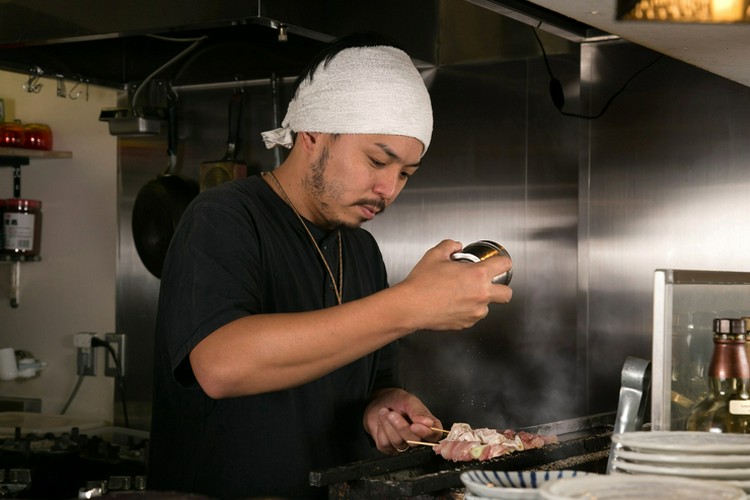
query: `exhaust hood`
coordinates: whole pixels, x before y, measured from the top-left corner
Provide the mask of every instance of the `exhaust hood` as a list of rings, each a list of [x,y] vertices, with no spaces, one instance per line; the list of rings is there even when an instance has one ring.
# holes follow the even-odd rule
[[[123,89],[130,83],[141,81],[184,49],[187,43],[201,37],[207,40],[189,57],[165,71],[161,78],[181,77],[185,83],[268,77],[272,71],[281,76],[297,74],[324,43],[349,32],[375,29],[399,41],[417,60],[432,61],[435,53],[438,0],[411,0],[408,5],[392,0],[365,4],[343,0],[259,0],[252,2],[244,0],[131,0],[124,2],[104,2],[92,0],[79,0],[73,3],[50,0],[2,0],[0,4],[0,68],[21,73],[35,74]]]
[[[573,42],[584,41],[594,30],[582,23],[522,0],[380,0],[376,2],[329,0],[131,0],[124,2],[103,2],[96,0],[79,0],[73,3],[50,0],[0,0],[0,69],[124,89],[133,82],[141,82],[157,68],[177,55],[194,39],[207,38],[191,55],[158,76],[166,80],[180,79],[180,85],[237,79],[268,78],[272,71],[279,77],[295,76],[326,41],[357,31],[376,31],[394,39],[412,56],[420,67],[433,67],[441,62],[454,63],[462,56],[471,61],[530,57],[538,55],[538,49],[530,36],[529,26],[534,26]],[[469,50],[497,51],[496,53],[468,54]]]

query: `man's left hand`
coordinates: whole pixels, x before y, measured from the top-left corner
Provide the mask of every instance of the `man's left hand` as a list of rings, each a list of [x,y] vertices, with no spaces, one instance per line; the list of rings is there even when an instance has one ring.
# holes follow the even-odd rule
[[[392,454],[406,451],[410,446],[407,441],[437,442],[443,437],[442,433],[430,428],[443,429],[440,420],[433,416],[419,398],[404,390],[395,388],[380,389],[376,392],[367,407],[364,414],[364,428],[372,437],[378,449],[383,453]]]

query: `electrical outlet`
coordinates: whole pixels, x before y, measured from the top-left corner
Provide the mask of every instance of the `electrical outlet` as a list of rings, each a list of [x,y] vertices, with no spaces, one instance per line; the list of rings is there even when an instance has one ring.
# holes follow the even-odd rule
[[[125,375],[125,334],[107,333],[105,336],[105,341],[108,342],[119,362],[120,370],[120,377]],[[116,377],[118,369],[111,352],[107,352],[105,366],[105,376],[110,377]]]
[[[87,376],[96,376],[96,358],[94,349],[91,347],[77,347],[77,374]]]
[[[95,351],[92,345],[92,340],[95,336],[95,333],[89,332],[77,332],[73,338],[73,344],[76,349],[77,355],[77,374],[87,376],[96,376],[96,360]]]

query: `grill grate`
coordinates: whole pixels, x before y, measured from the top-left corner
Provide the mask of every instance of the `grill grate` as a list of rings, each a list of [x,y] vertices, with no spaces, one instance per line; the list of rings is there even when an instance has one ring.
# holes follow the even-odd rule
[[[526,429],[530,432],[557,435],[560,442],[542,448],[513,453],[482,462],[450,462],[435,454],[431,448],[416,448],[402,454],[357,462],[311,473],[310,482],[313,486],[328,487],[328,499],[367,499],[378,498],[401,499],[454,499],[463,497],[463,486],[460,480],[460,474],[465,471],[480,468],[486,470],[548,470],[575,469],[604,473],[611,445],[614,414],[604,414],[596,416],[544,425]]]

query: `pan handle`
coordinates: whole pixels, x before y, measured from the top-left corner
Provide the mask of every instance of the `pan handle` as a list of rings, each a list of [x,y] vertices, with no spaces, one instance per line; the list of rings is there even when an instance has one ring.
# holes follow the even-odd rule
[[[280,126],[280,112],[279,79],[275,72],[271,76],[272,103],[273,109],[273,115],[274,129],[279,128]],[[278,147],[273,148],[275,164],[277,168],[281,163],[281,148]]]
[[[224,159],[226,161],[233,161],[236,159],[239,141],[239,130],[242,113],[242,107],[243,91],[240,90],[233,93],[230,99],[228,112],[229,126],[229,131],[226,155]]]
[[[168,105],[167,112],[168,131],[167,136],[168,143],[167,148],[168,164],[165,175],[170,175],[174,173],[173,171],[176,166],[178,134],[177,129],[176,104],[170,100]]]

